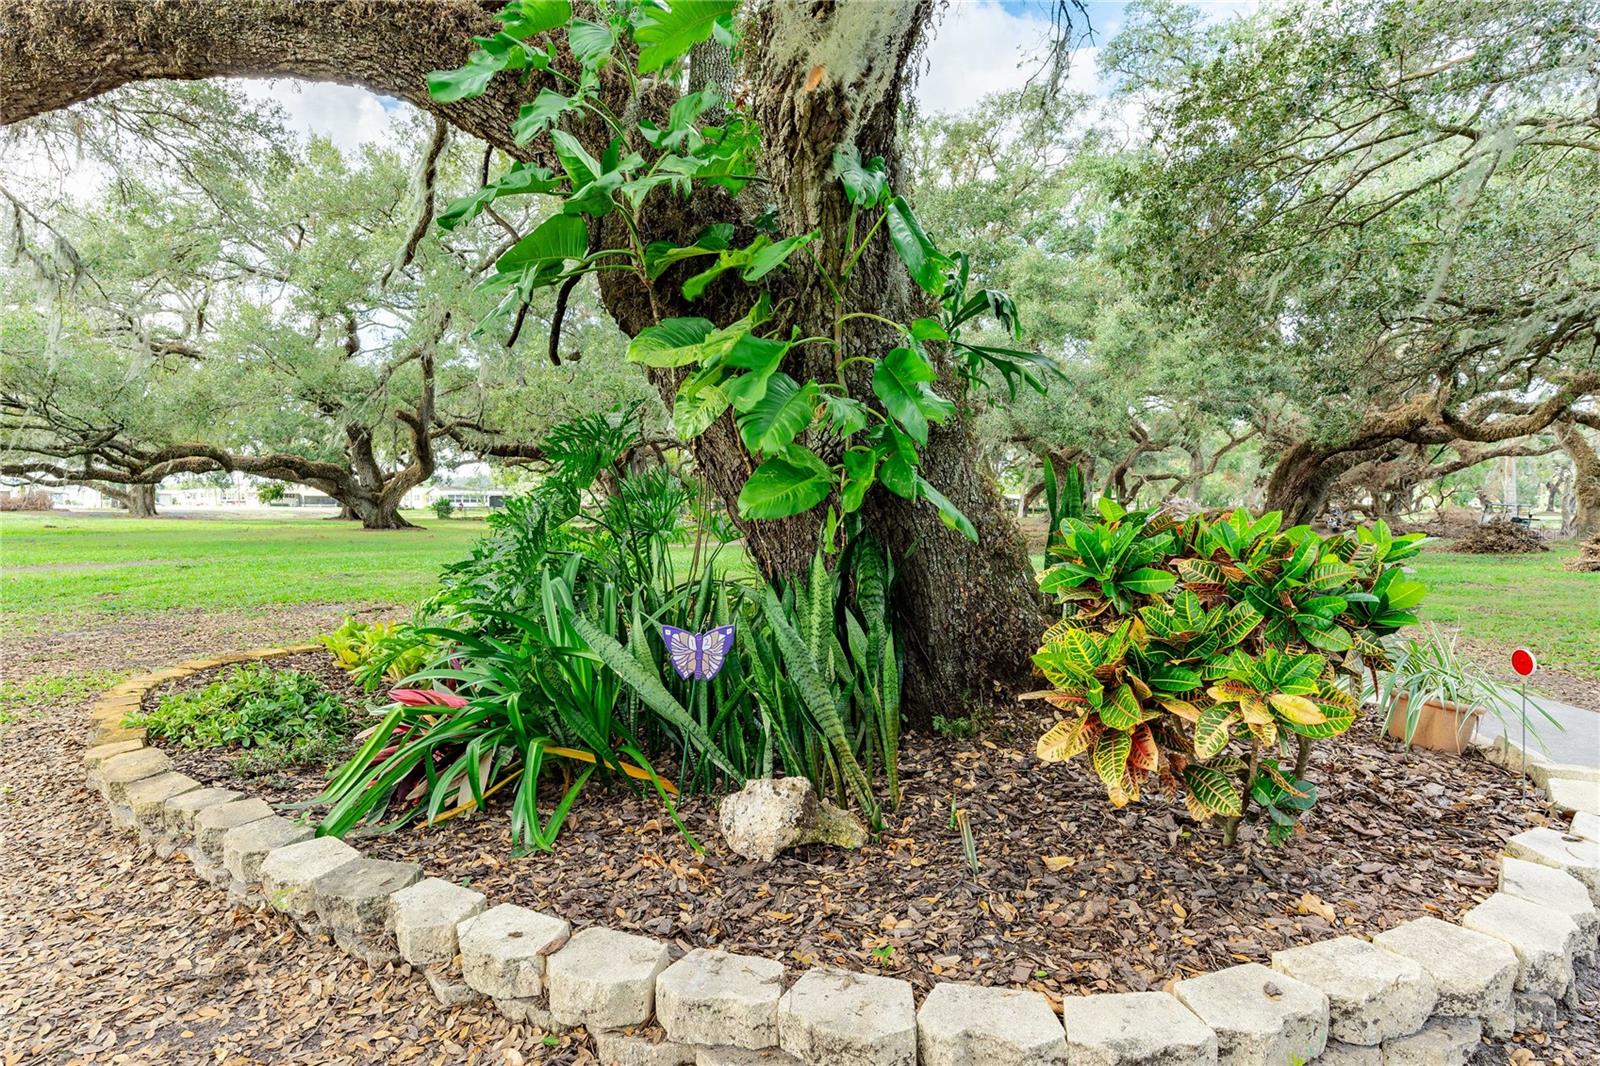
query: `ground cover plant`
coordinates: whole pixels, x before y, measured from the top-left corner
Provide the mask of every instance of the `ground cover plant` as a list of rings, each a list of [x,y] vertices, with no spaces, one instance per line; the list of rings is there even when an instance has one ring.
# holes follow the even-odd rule
[[[349,708],[313,675],[262,664],[242,664],[198,690],[167,693],[151,708],[128,716],[127,726],[146,729],[148,736],[184,749],[228,749],[240,753],[233,761],[236,771],[246,776],[283,768],[326,765],[338,755],[355,722]]]

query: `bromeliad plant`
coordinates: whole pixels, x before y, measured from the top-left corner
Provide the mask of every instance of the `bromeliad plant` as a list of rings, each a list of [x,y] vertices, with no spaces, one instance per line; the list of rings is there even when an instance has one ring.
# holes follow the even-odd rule
[[[501,10],[501,32],[482,39],[463,67],[430,75],[431,96],[444,104],[481,95],[500,72],[540,71],[556,82],[523,107],[512,129],[516,140],[559,162],[559,171],[520,162],[477,192],[452,204],[438,218],[445,230],[462,226],[504,197],[551,197],[557,210],[498,258],[483,290],[504,295],[485,326],[518,312],[536,290],[607,272],[626,272],[648,298],[655,319],[628,344],[628,360],[679,376],[672,407],[677,436],[692,441],[725,415],[731,417],[753,465],[737,503],[745,519],[781,519],[827,505],[827,543],[876,484],[903,498],[930,502],[949,526],[976,540],[971,521],[919,472],[930,426],[950,419],[957,404],[935,387],[938,376],[930,346],[950,351],[957,378],[966,386],[984,384],[986,369],[998,374],[1013,393],[1019,381],[1040,390],[1055,364],[1031,352],[963,340],[962,330],[980,319],[992,319],[1013,337],[1019,335],[1015,306],[1005,293],[970,286],[967,257],[942,251],[926,234],[907,200],[893,192],[881,157],[863,161],[851,146],[838,150],[834,167],[850,210],[840,262],[825,265],[812,246],[819,231],[782,234],[769,212],[741,235],[731,221],[712,224],[688,244],[644,240],[640,216],[651,197],[724,197],[758,181],[760,132],[744,108],[710,88],[680,96],[662,122],[646,118],[645,91],[653,80],[672,77],[691,48],[709,38],[733,46],[735,0],[611,0],[578,13],[568,0],[514,0]],[[851,277],[874,240],[887,240],[938,312],[903,323],[847,301]],[[832,297],[833,320],[821,335],[802,337],[768,287],[780,272],[799,269]],[[722,326],[703,316],[662,314],[666,300],[691,304],[734,279],[748,289],[747,314]],[[885,350],[853,349],[848,326],[859,319],[889,327],[898,339]],[[804,350],[826,349],[832,374],[796,378],[785,371]]]
[[[1398,565],[1419,550],[1421,535],[1395,537],[1382,522],[1349,535],[1323,538],[1307,527],[1283,529],[1277,513],[1254,518],[1241,509],[1215,520],[1198,515],[1179,525],[1160,512],[1127,510],[1102,500],[1097,524],[1066,516],[1052,536],[1048,555],[1057,561],[1038,575],[1041,587],[1063,601],[1063,618],[1047,632],[1034,662],[1052,689],[1033,694],[1068,713],[1039,739],[1036,753],[1045,761],[1063,761],[1085,752],[1115,807],[1137,800],[1151,781],[1202,821],[1223,818],[1225,841],[1231,843],[1252,802],[1266,815],[1271,839],[1281,843],[1315,801],[1315,788],[1304,779],[1311,744],[1347,731],[1359,708],[1347,685],[1388,663],[1381,638],[1413,622],[1425,589]]]

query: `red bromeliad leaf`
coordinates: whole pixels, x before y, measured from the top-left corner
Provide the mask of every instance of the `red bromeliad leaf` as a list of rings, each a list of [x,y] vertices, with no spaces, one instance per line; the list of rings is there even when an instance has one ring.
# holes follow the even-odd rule
[[[468,700],[456,694],[432,689],[428,690],[398,688],[390,691],[390,699],[407,706],[443,706],[453,708],[467,707]]]

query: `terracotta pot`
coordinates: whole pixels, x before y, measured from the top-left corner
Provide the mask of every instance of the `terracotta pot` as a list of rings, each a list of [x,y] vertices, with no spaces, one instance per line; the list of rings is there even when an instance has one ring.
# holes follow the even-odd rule
[[[1470,744],[1475,735],[1478,721],[1483,714],[1482,708],[1457,704],[1453,702],[1429,700],[1421,709],[1411,741],[1413,746],[1451,752],[1459,754]],[[1387,735],[1405,741],[1409,714],[1408,698],[1403,694],[1398,696],[1388,718]]]

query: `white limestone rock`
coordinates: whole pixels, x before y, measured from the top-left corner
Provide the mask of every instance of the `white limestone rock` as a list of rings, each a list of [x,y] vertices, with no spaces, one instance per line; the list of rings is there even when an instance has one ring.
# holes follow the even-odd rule
[[[566,944],[570,935],[570,925],[564,920],[512,904],[501,904],[459,923],[457,929],[464,981],[473,989],[498,1000],[542,997],[547,957]]]
[[[1377,1045],[1386,1039],[1406,1035],[1419,1029],[1431,1014],[1438,996],[1432,980],[1416,961],[1398,956],[1350,935],[1273,953],[1272,968],[1319,989],[1329,996],[1331,1038],[1348,1044]]]
[[[317,879],[361,858],[361,853],[335,836],[311,838],[273,849],[261,862],[260,871],[263,897],[270,907],[303,923],[317,925],[313,885]]]
[[[165,803],[169,799],[201,788],[201,783],[190,777],[173,771],[169,771],[130,783],[126,788],[126,801],[134,822],[146,833],[155,833],[161,830]]]
[[[102,795],[110,804],[127,806],[127,786],[133,782],[171,771],[171,763],[167,756],[158,749],[146,747],[128,751],[111,757],[100,764],[95,772],[95,780]]]
[[[671,962],[667,945],[649,938],[597,926],[580,931],[546,961],[546,979],[550,1009],[558,1022],[568,1025],[584,1025],[592,1030],[622,1028],[646,1023],[654,1011],[656,978]]]
[[[1549,806],[1563,814],[1577,812],[1600,816],[1600,780],[1578,780],[1572,778],[1551,776],[1545,786]]]
[[[1460,923],[1465,927],[1500,939],[1511,945],[1518,958],[1519,970],[1515,988],[1519,991],[1543,994],[1559,998],[1565,994],[1573,979],[1573,958],[1580,945],[1577,925],[1564,913],[1503,893],[1496,893],[1466,913]]]
[[[256,821],[274,816],[274,811],[266,802],[258,798],[246,798],[232,802],[207,806],[195,812],[193,823],[194,828],[191,858],[197,870],[210,880],[218,869],[226,874],[224,863],[224,838],[231,829]]]
[[[784,965],[773,960],[697,947],[657,976],[655,1008],[658,1020],[672,1040],[684,1043],[759,1049],[778,1045],[777,1010],[783,991]]]
[[[643,1034],[611,1030],[600,1030],[592,1033],[596,1050],[602,1066],[695,1066],[695,1048],[668,1040],[653,1041]]]
[[[783,1050],[805,1061],[842,1066],[917,1066],[917,1020],[912,985],[902,980],[827,968],[812,968],[781,998],[778,1008],[779,1043]]]
[[[1173,997],[1157,992],[1067,996],[1063,1001],[1063,1019],[1071,1066],[1213,1066],[1219,1062],[1218,1040],[1214,1031]]]
[[[777,1048],[747,1049],[730,1046],[697,1048],[694,1060],[695,1066],[803,1066],[801,1060]]]
[[[1600,842],[1552,829],[1541,827],[1526,831],[1511,838],[1506,844],[1505,855],[1564,870],[1584,883],[1592,901],[1600,907]]]
[[[1327,1042],[1329,1026],[1329,1002],[1326,993],[1264,966],[1252,963],[1228,968],[1175,983],[1172,990],[1177,999],[1217,1034],[1219,1062],[1224,1066],[1272,1066],[1297,1060],[1309,1061],[1322,1052]]]
[[[426,878],[395,893],[390,899],[389,923],[395,935],[398,950],[402,958],[417,967],[448,967],[456,956],[458,947],[457,930],[460,923],[481,913],[487,903],[484,894],[439,878]]]
[[[1323,1053],[1312,1061],[1312,1066],[1382,1066],[1382,1052],[1380,1047],[1348,1044],[1330,1039]]]
[[[1385,1041],[1382,1047],[1382,1066],[1466,1066],[1481,1041],[1481,1026],[1478,1018],[1436,1017],[1414,1034]]]
[[[1067,1051],[1062,1026],[1045,997],[1036,992],[961,984],[937,984],[929,994],[917,1014],[919,1051],[922,1066],[1042,1066],[1067,1063]]]
[[[494,999],[495,1008],[509,1020],[518,1023],[532,1026],[542,1031],[549,1032],[562,1028],[556,1021],[548,1008],[547,1001],[544,996],[514,998],[510,997],[498,997]]]
[[[1583,883],[1562,870],[1516,858],[1503,857],[1500,864],[1500,892],[1567,914],[1578,927],[1581,942],[1579,955],[1594,957],[1600,941],[1600,909],[1596,908]]]
[[[1600,842],[1600,817],[1587,812],[1575,812],[1571,820],[1569,835],[1578,836],[1591,841]]]
[[[1493,1033],[1509,1037],[1514,1027],[1512,996],[1519,965],[1514,950],[1503,941],[1426,915],[1374,936],[1373,942],[1381,948],[1417,962],[1433,981],[1439,996],[1433,1012],[1444,1017],[1480,1019]]]
[[[224,863],[235,882],[247,887],[259,883],[262,862],[273,849],[311,839],[313,832],[311,828],[276,815],[234,827],[225,833],[223,839],[223,853]]]
[[[730,849],[748,859],[771,861],[782,851],[801,844],[826,843],[845,848],[859,848],[868,840],[867,829],[855,816],[816,796],[811,783],[803,777],[751,779],[740,791],[724,796],[719,808],[719,828]]]

